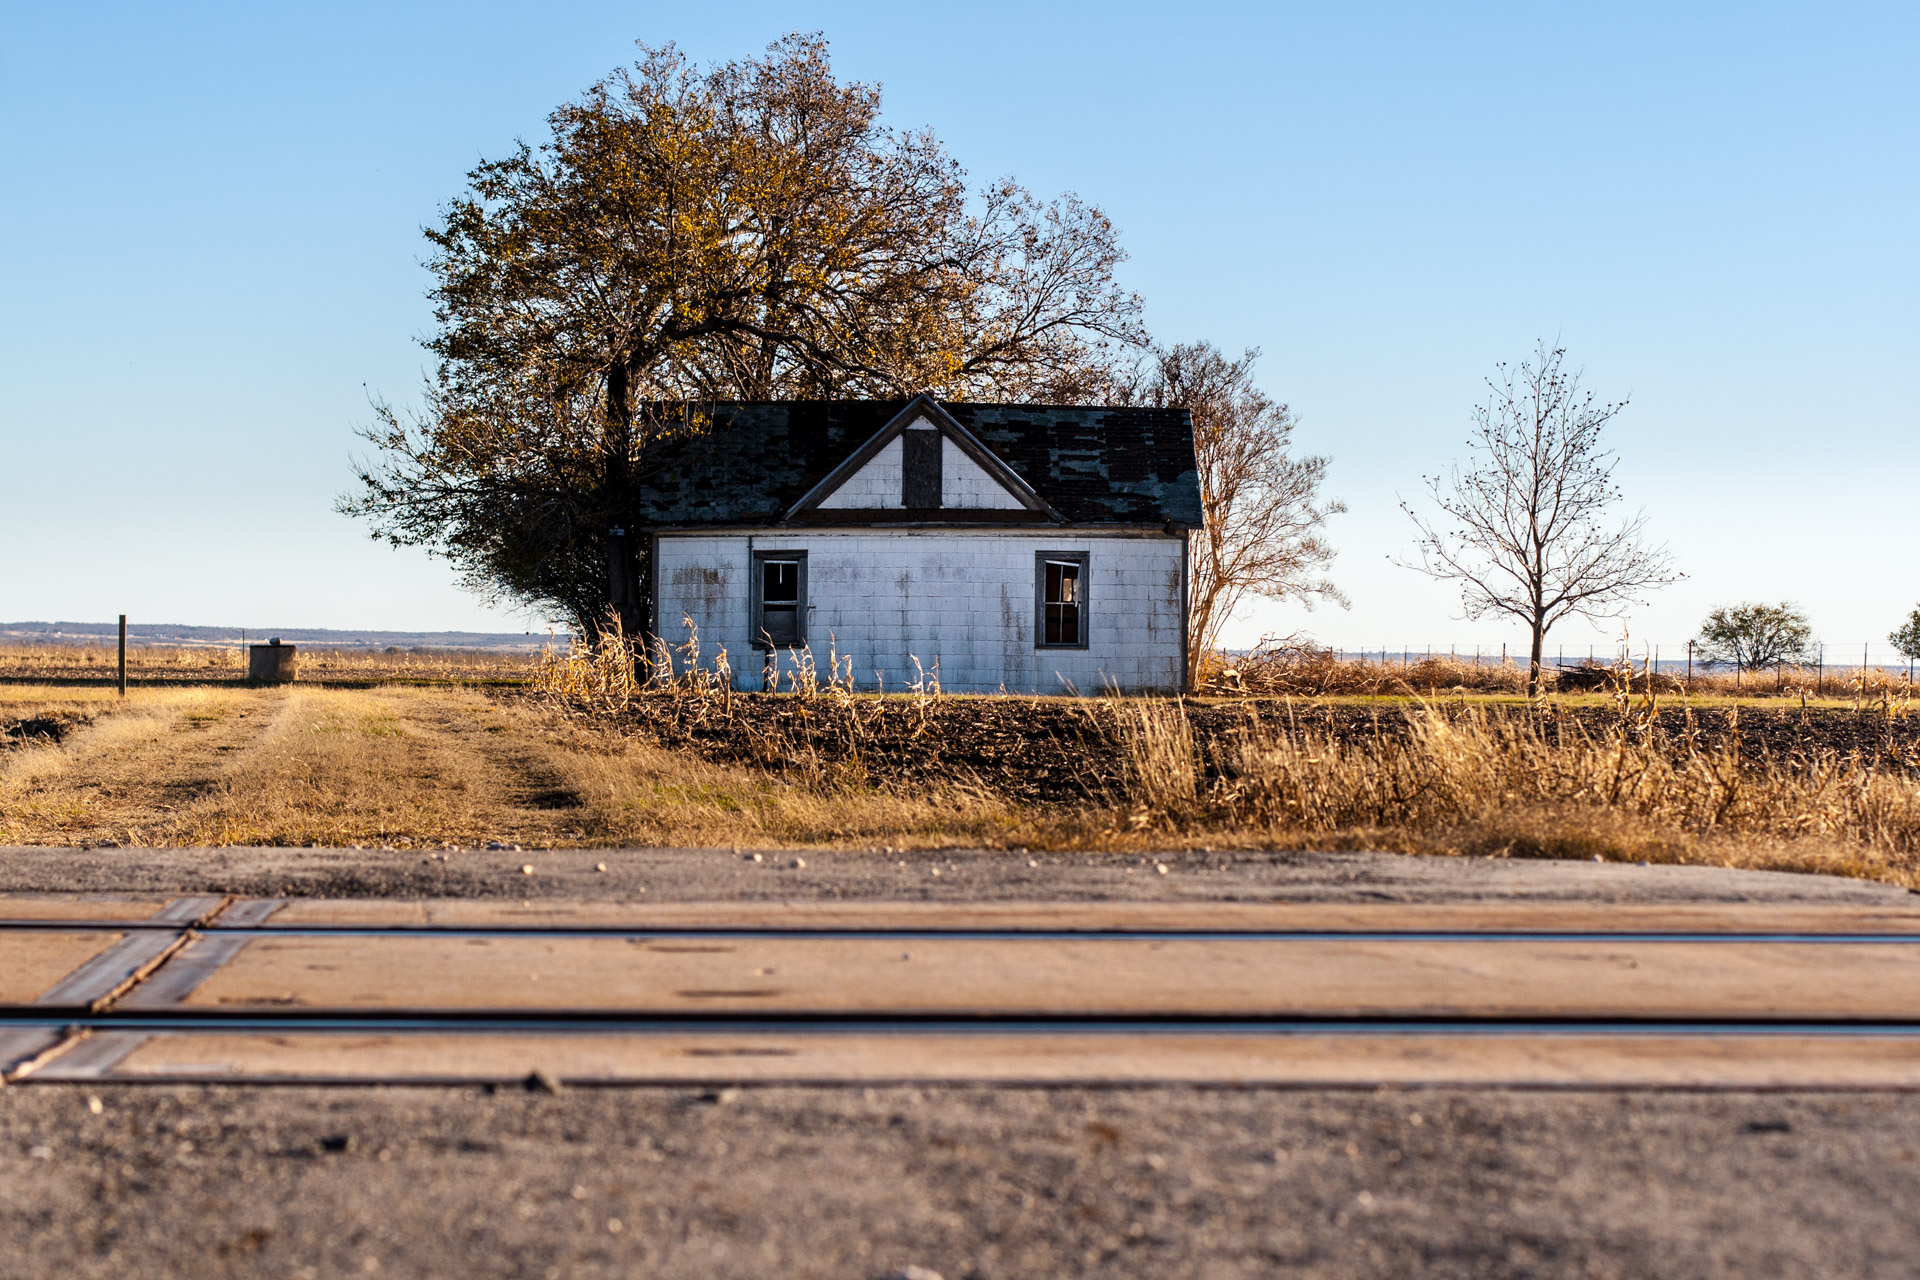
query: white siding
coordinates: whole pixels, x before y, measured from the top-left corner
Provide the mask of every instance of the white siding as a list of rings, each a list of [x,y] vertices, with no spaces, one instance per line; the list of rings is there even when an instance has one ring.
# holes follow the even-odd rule
[[[806,551],[808,558],[808,635],[815,666],[824,674],[831,653],[851,662],[860,687],[902,690],[915,678],[914,657],[951,692],[1100,693],[1110,684],[1126,691],[1175,691],[1181,686],[1182,540],[1166,536],[1024,530],[854,531],[777,530],[725,535],[670,534],[659,537],[658,616],[664,639],[677,646],[688,639],[687,621],[698,629],[702,665],[710,666],[723,646],[741,689],[760,688],[763,658],[750,644],[748,570],[752,551]],[[1087,551],[1088,649],[1036,649],[1033,642],[1035,554],[1044,551]],[[782,654],[779,665],[790,670],[792,657]]]
[[[955,508],[1020,509],[1023,505],[958,445],[951,439],[943,436],[941,467],[941,500],[944,507]]]
[[[818,505],[821,509],[863,509],[900,508],[903,504],[903,487],[902,478],[904,445],[897,437],[880,449],[878,453]]]

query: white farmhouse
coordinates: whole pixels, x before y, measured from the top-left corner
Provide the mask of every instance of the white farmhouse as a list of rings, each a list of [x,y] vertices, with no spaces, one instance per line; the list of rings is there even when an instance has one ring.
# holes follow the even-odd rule
[[[1187,538],[1202,521],[1190,415],[1184,410],[941,403],[922,395],[908,402],[739,403],[703,406],[703,430],[675,442],[647,486],[651,632],[668,645],[683,645],[694,627],[703,666],[725,649],[738,687],[755,690],[809,660],[824,679],[830,658],[863,689],[900,690],[932,672],[947,692],[1180,691],[1185,676]]]

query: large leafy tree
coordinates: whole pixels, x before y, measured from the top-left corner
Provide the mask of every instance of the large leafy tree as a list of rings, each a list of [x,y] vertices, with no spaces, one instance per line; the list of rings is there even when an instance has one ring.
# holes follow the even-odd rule
[[[395,544],[424,545],[450,557],[477,589],[552,609],[593,635],[613,617],[630,632],[642,625],[644,574],[631,526],[660,443],[703,424],[698,405],[710,401],[890,397],[926,390],[947,398],[1069,401],[1100,393],[1120,352],[1142,343],[1138,300],[1113,279],[1123,256],[1107,218],[1072,195],[1044,203],[1007,179],[975,192],[932,134],[882,125],[878,86],[837,81],[821,37],[794,34],[757,58],[696,69],[671,45],[652,49],[551,114],[548,139],[479,165],[429,237],[438,328],[426,342],[439,364],[418,415],[376,405],[375,458],[357,468],[362,487],[340,504]]]
[[[1920,658],[1920,605],[1916,605],[1905,621],[1887,637],[1898,653],[1912,661]]]
[[[1696,652],[1707,665],[1731,665],[1744,672],[1814,662],[1817,656],[1811,622],[1806,613],[1796,605],[1784,601],[1777,604],[1751,603],[1714,608],[1700,627]]]
[[[1251,597],[1297,601],[1310,607],[1323,598],[1345,605],[1347,599],[1323,574],[1336,553],[1324,534],[1325,520],[1346,510],[1344,503],[1321,494],[1329,458],[1293,453],[1294,418],[1286,404],[1277,402],[1256,385],[1252,368],[1260,353],[1252,348],[1231,360],[1208,341],[1158,348],[1118,391],[1121,401],[1187,409],[1192,413],[1203,523],[1190,545],[1187,682],[1196,686],[1226,624]]]

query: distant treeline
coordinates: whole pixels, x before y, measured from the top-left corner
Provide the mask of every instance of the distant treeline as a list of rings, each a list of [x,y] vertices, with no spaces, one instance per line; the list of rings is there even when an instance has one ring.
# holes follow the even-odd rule
[[[364,631],[309,628],[234,627],[128,623],[130,645],[225,646],[264,641],[276,637],[287,643],[342,649],[433,651],[536,651],[548,642],[547,633],[510,633]],[[96,645],[117,643],[118,621],[98,622],[0,622],[0,644]]]

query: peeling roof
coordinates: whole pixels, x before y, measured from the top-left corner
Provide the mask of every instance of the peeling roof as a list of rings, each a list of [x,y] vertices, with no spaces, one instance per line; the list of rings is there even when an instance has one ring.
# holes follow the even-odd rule
[[[1200,526],[1201,512],[1190,415],[1187,410],[940,402],[942,408],[990,449],[1070,523]],[[720,403],[700,406],[711,424],[704,433],[667,442],[649,460],[649,475],[636,523],[651,526],[769,526],[781,523],[786,511],[912,402],[897,401]]]

